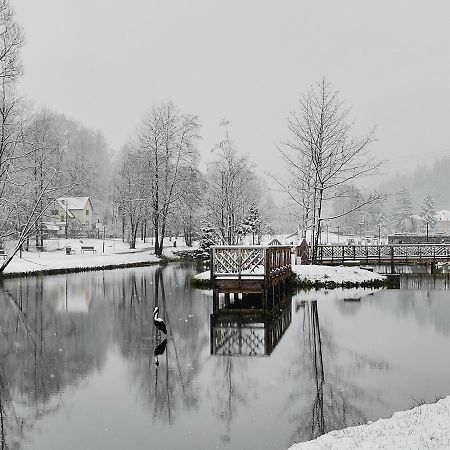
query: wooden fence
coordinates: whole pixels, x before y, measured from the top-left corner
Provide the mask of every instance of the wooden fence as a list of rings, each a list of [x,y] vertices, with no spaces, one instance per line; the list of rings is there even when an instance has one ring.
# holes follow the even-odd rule
[[[226,279],[232,279],[242,281],[255,279],[262,280],[269,283],[278,278],[290,275],[291,271],[291,247],[287,246],[272,245],[270,246],[215,246],[211,247],[211,280]]]
[[[317,259],[319,263],[328,264],[345,264],[345,262],[356,261],[363,263],[379,263],[388,264],[403,263],[424,263],[450,260],[450,244],[398,244],[396,245],[320,245],[318,248],[318,254]]]

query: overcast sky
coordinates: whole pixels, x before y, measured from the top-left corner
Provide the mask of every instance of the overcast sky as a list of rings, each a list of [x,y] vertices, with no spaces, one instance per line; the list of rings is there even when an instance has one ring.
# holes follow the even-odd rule
[[[20,85],[21,93],[43,105],[78,120],[87,126],[102,130],[111,148],[119,149],[150,105],[171,100],[183,111],[199,115],[202,123],[201,154],[205,155],[222,138],[218,123],[223,117],[229,119],[232,136],[239,149],[256,161],[260,171],[273,169],[279,163],[275,145],[287,137],[286,117],[296,106],[298,96],[325,75],[349,106],[356,121],[356,133],[363,134],[376,125],[378,142],[373,145],[373,151],[380,158],[390,158],[389,171],[400,171],[423,162],[427,159],[450,154],[450,5],[449,1],[377,0],[328,1],[204,0],[129,0],[122,2],[107,0],[12,0],[17,19],[26,33],[26,43],[23,53],[25,73]]]

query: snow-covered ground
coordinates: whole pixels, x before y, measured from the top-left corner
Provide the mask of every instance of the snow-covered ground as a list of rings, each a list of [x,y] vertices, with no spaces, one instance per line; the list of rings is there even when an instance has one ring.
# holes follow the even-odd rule
[[[384,279],[384,277],[377,273],[362,269],[353,267],[314,265],[293,265],[291,270],[296,274],[299,281],[305,281],[311,283],[334,283],[340,285],[344,283],[349,283],[358,284],[366,282],[370,282]],[[196,279],[204,281],[210,279],[210,272],[206,271],[195,276]]]
[[[354,267],[335,266],[315,265],[293,265],[292,270],[300,281],[327,283],[332,282],[337,284],[350,283],[361,283],[379,280],[384,280],[383,276],[377,273]]]
[[[410,449],[450,449],[450,396],[433,404],[422,405],[407,411],[397,412],[389,419],[381,419],[366,425],[351,427],[337,431],[333,431],[314,440],[294,445],[288,450],[319,450],[382,449],[387,450]]]
[[[97,268],[130,264],[151,263],[156,263],[161,260],[154,255],[153,248],[150,242],[144,243],[140,241],[136,243],[136,249],[129,249],[129,245],[120,240],[76,239],[48,240],[44,242],[44,251],[40,252],[34,251],[27,252],[23,251],[21,259],[18,252],[4,271],[5,274],[35,272],[59,269]],[[174,249],[172,241],[166,240],[163,256],[173,257],[173,251],[183,249],[178,245]],[[81,253],[81,246],[92,246],[96,249],[95,253],[90,252]],[[66,254],[66,249],[70,245],[72,254]]]

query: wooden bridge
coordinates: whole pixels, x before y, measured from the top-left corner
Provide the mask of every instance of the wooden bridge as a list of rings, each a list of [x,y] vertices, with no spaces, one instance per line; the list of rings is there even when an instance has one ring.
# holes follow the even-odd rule
[[[288,278],[291,274],[291,246],[270,245],[268,246],[215,246],[211,247],[211,269],[210,280],[223,292],[260,292]]]
[[[354,262],[358,262],[364,264],[368,263],[391,264],[430,263],[445,261],[450,261],[450,244],[391,244],[387,245],[318,245],[317,260],[318,264],[337,265],[345,265]]]

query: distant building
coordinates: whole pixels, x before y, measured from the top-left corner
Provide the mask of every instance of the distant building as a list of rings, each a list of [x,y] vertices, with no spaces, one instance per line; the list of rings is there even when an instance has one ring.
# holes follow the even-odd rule
[[[61,197],[54,200],[47,211],[46,222],[46,228],[48,228],[47,224],[58,228],[57,236],[65,236],[67,226],[68,235],[75,237],[83,236],[88,237],[93,231],[94,218],[93,217],[94,212],[92,203],[89,197]],[[53,233],[49,233],[51,236]]]
[[[450,234],[450,211],[448,210],[439,210],[441,211],[437,211],[436,216],[437,221],[436,224],[436,231],[439,233],[443,233]]]

